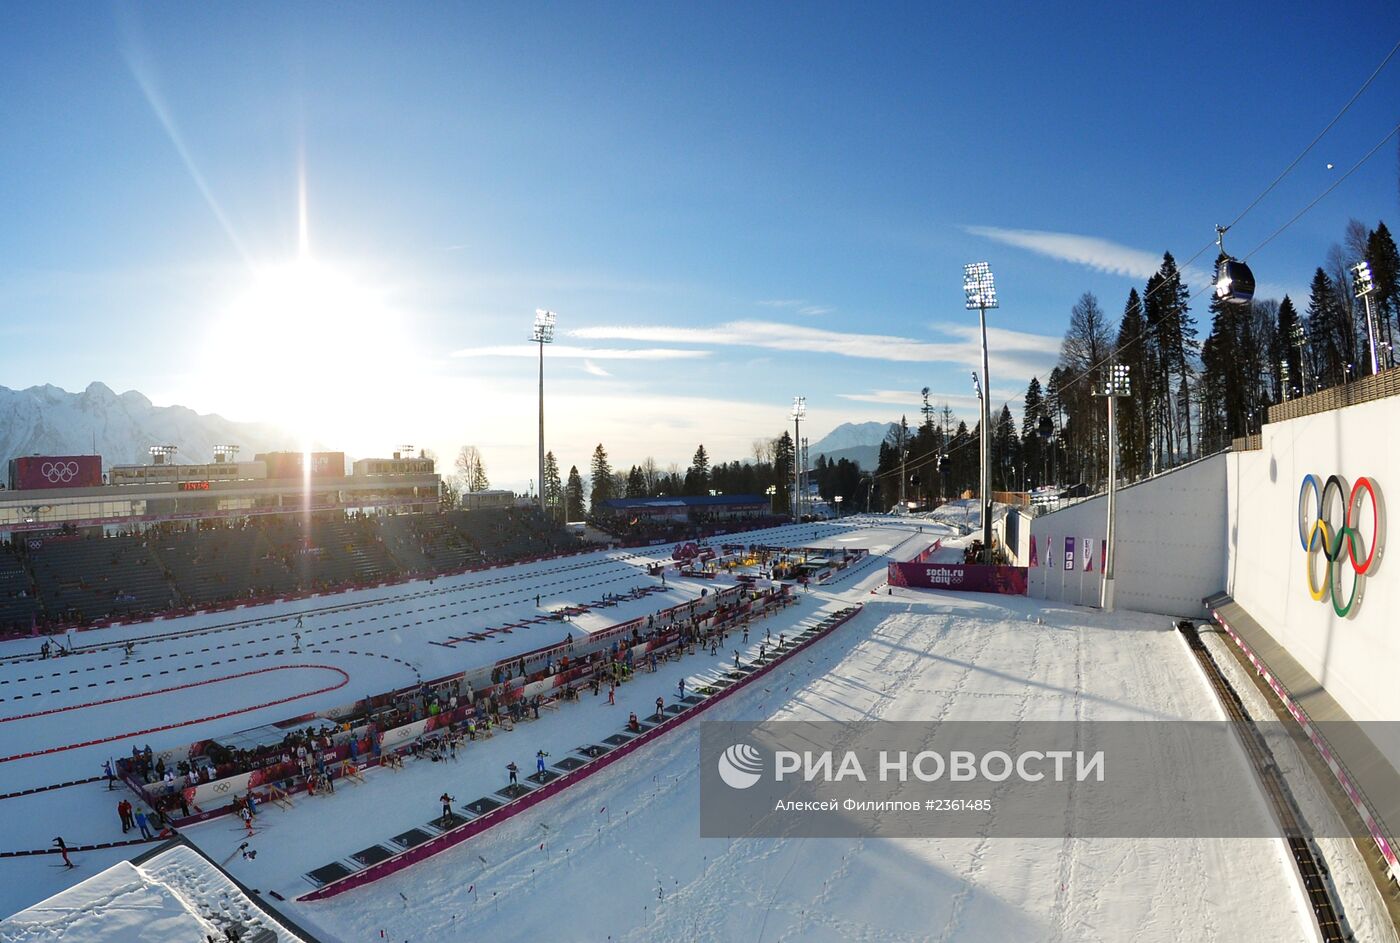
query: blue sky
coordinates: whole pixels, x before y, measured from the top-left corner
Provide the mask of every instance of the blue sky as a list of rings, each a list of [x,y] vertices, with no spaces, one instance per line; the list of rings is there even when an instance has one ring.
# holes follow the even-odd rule
[[[361,455],[413,441],[447,453],[477,443],[497,483],[521,487],[533,476],[534,362],[519,355],[536,306],[558,310],[560,337],[550,356],[550,442],[567,468],[600,439],[618,461],[684,462],[702,439],[717,457],[742,457],[754,437],[781,431],[793,394],[806,394],[814,436],[842,421],[911,415],[920,386],[969,416],[976,319],[962,309],[961,263],[990,260],[1004,305],[993,317],[993,392],[1019,398],[1031,373],[1047,373],[1074,299],[1090,289],[1113,315],[1164,249],[1184,259],[1206,244],[1326,124],[1400,37],[1400,7],[1387,3],[1193,5],[752,5],[144,4],[5,5],[0,20],[0,384],[82,387],[92,380],[239,419],[289,421],[308,434]],[[1400,223],[1395,139],[1251,262],[1266,291],[1301,293],[1350,217]],[[1232,252],[1246,253],[1355,163],[1400,117],[1400,55],[1317,148],[1226,239]]]

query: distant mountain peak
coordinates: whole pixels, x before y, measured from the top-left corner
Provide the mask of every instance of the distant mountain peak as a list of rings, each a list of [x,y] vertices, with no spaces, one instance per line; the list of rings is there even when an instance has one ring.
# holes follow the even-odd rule
[[[182,406],[155,406],[143,393],[133,390],[117,395],[108,385],[96,380],[79,393],[71,393],[50,383],[17,391],[0,385],[0,470],[9,458],[35,454],[65,455],[99,453],[106,466],[143,463],[147,458],[147,449],[154,444],[173,444],[179,449],[177,461],[195,463],[212,461],[214,444],[231,443],[240,445],[244,454],[300,447],[294,436],[270,424],[233,422],[215,414],[202,415]]]
[[[820,440],[810,445],[809,450],[814,457],[818,454],[861,447],[879,446],[892,426],[897,424],[893,422],[868,421],[859,423],[848,422],[840,424]]]

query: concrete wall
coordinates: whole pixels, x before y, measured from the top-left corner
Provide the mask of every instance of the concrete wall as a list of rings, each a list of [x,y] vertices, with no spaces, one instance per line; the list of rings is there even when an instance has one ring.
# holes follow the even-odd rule
[[[1203,598],[1224,588],[1227,528],[1226,483],[1226,455],[1216,455],[1118,490],[1115,581],[1116,607],[1190,617],[1204,615]],[[1036,543],[1040,566],[1030,569],[1029,595],[1085,605],[1099,604],[1102,546],[1106,536],[1106,497],[1100,496],[1034,519],[1029,530]],[[1075,570],[1064,571],[1064,538],[1076,538]],[[1084,537],[1092,540],[1092,570],[1084,572],[1085,559],[1079,544]],[[1046,551],[1046,538],[1052,543],[1048,561]]]
[[[1386,488],[1394,486],[1400,494],[1400,396],[1263,426],[1262,449],[1228,455],[1229,522],[1226,588],[1245,609],[1314,676],[1355,720],[1400,720],[1400,567],[1384,559],[1383,532],[1375,572],[1365,576],[1360,600],[1348,618],[1337,617],[1329,601],[1315,601],[1309,593],[1306,555],[1298,534],[1298,497],[1304,475],[1312,473],[1325,483],[1329,475],[1341,475],[1349,488],[1361,475],[1374,480],[1383,507]],[[1361,507],[1362,533],[1368,551],[1374,539],[1369,501]],[[1353,571],[1349,562],[1342,562],[1340,576],[1344,593],[1350,593]],[[1315,581],[1322,583],[1327,568],[1319,553]]]

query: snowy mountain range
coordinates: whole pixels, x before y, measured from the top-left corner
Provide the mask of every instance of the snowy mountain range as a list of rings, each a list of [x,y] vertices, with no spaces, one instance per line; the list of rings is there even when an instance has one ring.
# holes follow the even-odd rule
[[[100,453],[106,469],[116,464],[139,464],[148,460],[147,448],[152,445],[177,445],[176,462],[211,462],[214,444],[240,445],[240,458],[250,461],[255,452],[299,447],[291,435],[269,424],[233,422],[215,414],[202,415],[182,406],[157,407],[139,391],[117,394],[104,384],[96,381],[80,393],[72,393],[50,384],[15,391],[0,385],[0,466],[10,458],[34,454],[61,455]]]
[[[809,444],[809,458],[814,464],[819,456],[825,455],[828,461],[834,462],[844,458],[855,462],[866,470],[872,470],[877,466],[879,446],[895,423],[872,421],[860,423],[844,423],[836,427],[819,441]]]

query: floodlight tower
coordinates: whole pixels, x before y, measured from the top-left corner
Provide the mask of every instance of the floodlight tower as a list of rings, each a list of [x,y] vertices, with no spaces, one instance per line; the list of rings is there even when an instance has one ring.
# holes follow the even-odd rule
[[[986,326],[986,310],[998,308],[994,278],[988,262],[983,261],[964,265],[964,286],[967,310],[979,310],[982,348],[982,364],[981,379],[983,387],[980,448],[981,461],[980,499],[982,507],[983,551],[984,563],[992,564],[992,522],[990,486],[990,458],[989,454],[990,432],[990,383]]]
[[[793,518],[795,522],[800,521],[801,513],[801,493],[802,475],[800,447],[801,440],[800,433],[800,425],[806,414],[805,396],[794,396],[791,418],[794,422],[794,432],[793,449],[794,467]]]
[[[1297,348],[1300,362],[1300,375],[1296,392],[1298,396],[1307,394],[1306,385],[1307,366],[1304,357],[1306,340],[1301,321],[1295,318],[1290,333],[1289,341]],[[1315,387],[1313,392],[1317,392]]]
[[[1352,267],[1354,293],[1356,297],[1362,298],[1365,306],[1372,375],[1379,373],[1380,368],[1379,363],[1376,327],[1371,304],[1371,297],[1375,287],[1370,266],[1365,259]]]
[[[1116,487],[1118,463],[1116,427],[1116,399],[1131,396],[1129,368],[1127,364],[1112,364],[1102,388],[1094,393],[1106,398],[1108,410],[1108,435],[1109,473],[1107,491],[1107,514],[1106,545],[1101,592],[1101,606],[1106,613],[1114,610]]]
[[[552,343],[557,316],[554,312],[543,309],[536,309],[534,324],[531,340],[539,345],[539,402],[538,425],[539,506],[542,513],[547,515],[544,481],[545,477],[543,354],[545,345]]]

